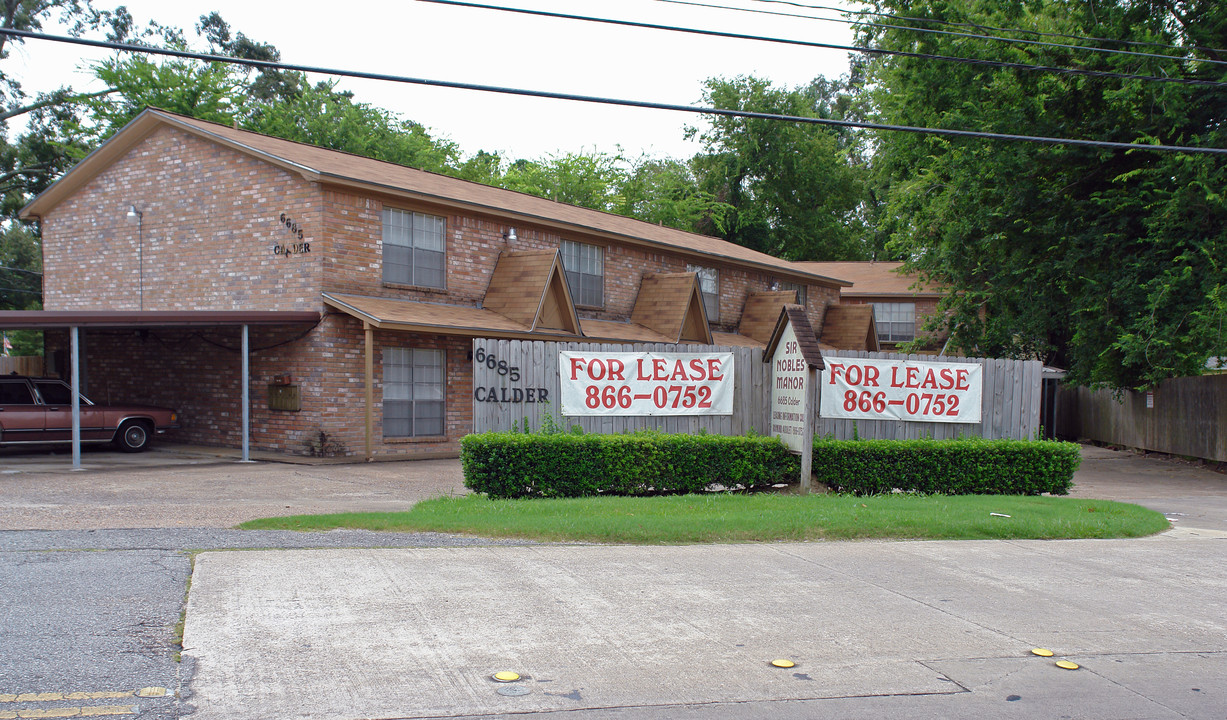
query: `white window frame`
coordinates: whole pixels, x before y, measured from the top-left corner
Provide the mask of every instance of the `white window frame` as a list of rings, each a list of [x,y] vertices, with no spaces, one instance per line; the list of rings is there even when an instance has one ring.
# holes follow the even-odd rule
[[[382,213],[382,279],[384,283],[439,289],[446,289],[446,220],[442,217],[385,206]]]
[[[687,264],[686,272],[695,273],[699,281],[700,288],[707,317],[709,322],[718,322],[719,316],[719,272],[716,268]]]
[[[875,324],[877,328],[878,340],[883,343],[892,343],[911,342],[916,338],[915,302],[873,302]]]
[[[446,436],[447,429],[446,402],[446,352],[441,349],[398,347],[383,348],[382,363],[383,380],[382,391],[382,430],[384,439],[393,439]]]
[[[560,244],[565,274],[574,304],[581,307],[604,308],[604,272],[604,248],[597,245],[566,240],[562,240]]]

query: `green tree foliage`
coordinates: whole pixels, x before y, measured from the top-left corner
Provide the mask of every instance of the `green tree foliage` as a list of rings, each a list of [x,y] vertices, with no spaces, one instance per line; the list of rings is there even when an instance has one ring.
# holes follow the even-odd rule
[[[290,97],[274,102],[262,103],[256,112],[249,114],[240,124],[246,129],[287,139],[435,172],[449,172],[458,165],[459,151],[455,144],[445,139],[435,139],[419,124],[400,119],[388,111],[363,103],[355,102],[349,94],[337,92],[333,83],[323,83],[312,87],[305,87]]]
[[[692,159],[702,189],[731,208],[723,218],[712,217],[701,229],[756,250],[792,260],[853,260],[867,257],[863,216],[867,199],[859,136],[850,131],[812,124],[785,122],[773,119],[711,115],[707,129],[689,128],[688,133],[701,139],[705,151]],[[712,79],[705,84],[704,103],[718,108],[789,116],[839,118],[848,112],[851,101],[844,84],[818,80],[807,87],[790,90],[775,87],[768,81],[752,77],[739,77],[732,80]]]
[[[1069,381],[1118,388],[1151,386],[1169,377],[1200,373],[1210,355],[1227,354],[1225,283],[1227,276],[1227,159],[1219,155],[1162,153],[887,133],[878,136],[874,162],[879,194],[884,200],[881,222],[894,250],[923,276],[955,290],[945,301],[956,345],[987,355],[1038,358],[1069,369]],[[900,57],[875,57],[866,64],[875,120],[886,123],[1138,143],[1157,143],[1227,148],[1227,92],[1219,88],[1037,72]],[[862,30],[862,41],[880,48],[1113,72],[1227,81],[1227,69],[1197,59],[1225,60],[1215,48],[1227,47],[1227,5],[1215,0],[1004,1],[880,0],[874,9],[910,17],[1174,46],[1103,44],[1107,46],[1171,55],[1171,59],[1095,53],[1084,50],[976,40],[871,25]]]

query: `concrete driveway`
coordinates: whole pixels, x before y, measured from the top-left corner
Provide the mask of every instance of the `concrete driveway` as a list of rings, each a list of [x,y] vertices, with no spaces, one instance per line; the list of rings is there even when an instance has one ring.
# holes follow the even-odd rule
[[[146,453],[128,454],[99,449],[84,452],[81,472],[73,472],[66,454],[0,452],[0,530],[38,529],[43,530],[124,528],[229,528],[246,520],[274,516],[359,511],[400,511],[425,498],[466,493],[458,460],[338,464],[333,462],[288,462],[276,456],[254,453],[255,463],[240,463],[237,450],[161,445]]]

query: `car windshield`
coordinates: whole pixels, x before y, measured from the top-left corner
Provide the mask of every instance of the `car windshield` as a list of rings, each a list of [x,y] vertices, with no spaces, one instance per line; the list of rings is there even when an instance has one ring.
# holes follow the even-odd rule
[[[65,382],[51,380],[53,381],[36,381],[35,384],[45,404],[50,405],[67,405],[71,404],[72,400],[71,388]],[[81,399],[82,404],[91,404],[89,400],[82,396]]]

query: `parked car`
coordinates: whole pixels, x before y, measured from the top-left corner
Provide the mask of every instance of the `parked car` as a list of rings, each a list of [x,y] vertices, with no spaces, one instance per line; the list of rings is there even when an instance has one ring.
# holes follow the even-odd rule
[[[0,445],[72,442],[72,394],[70,385],[58,379],[9,375],[0,377]],[[81,395],[80,400],[80,438],[82,443],[112,443],[125,453],[146,450],[153,435],[179,427],[177,414],[173,409],[140,405],[98,405]]]

